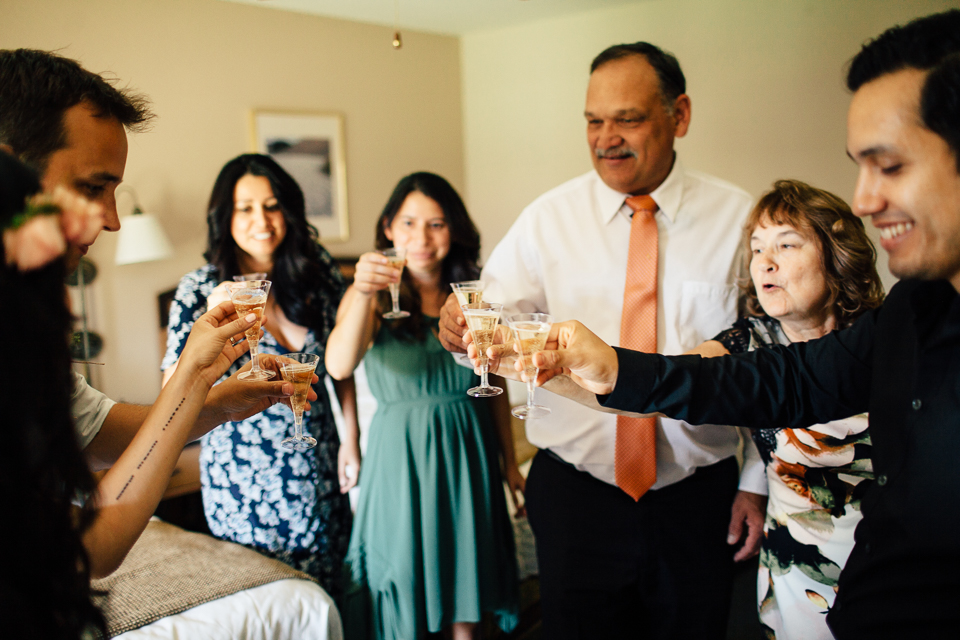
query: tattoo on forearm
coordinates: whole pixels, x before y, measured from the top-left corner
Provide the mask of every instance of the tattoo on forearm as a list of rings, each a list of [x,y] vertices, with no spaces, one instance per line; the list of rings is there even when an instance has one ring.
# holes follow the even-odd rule
[[[138,471],[143,465],[152,453],[159,441],[155,440],[143,457],[137,467]],[[170,424],[185,401],[183,397],[167,421],[161,431],[165,431]],[[116,500],[119,500],[133,481],[135,475],[131,475],[117,496]]]
[[[122,496],[133,480],[134,476],[132,474],[120,492],[117,496],[116,500],[119,501]]]
[[[173,413],[167,421],[162,430],[165,431],[166,427],[169,426],[172,421],[181,407],[185,401],[184,397],[179,403]]]
[[[137,467],[138,471],[140,469],[150,455],[159,441],[155,440]]]

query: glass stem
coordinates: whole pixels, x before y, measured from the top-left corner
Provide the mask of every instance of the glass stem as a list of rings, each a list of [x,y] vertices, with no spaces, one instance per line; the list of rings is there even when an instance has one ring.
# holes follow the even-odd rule
[[[400,311],[399,300],[399,285],[392,285],[390,288],[390,292],[392,300],[392,310],[395,314]]]
[[[302,411],[298,412],[294,411],[295,419],[295,440],[303,440],[302,429]]]
[[[480,388],[486,388],[490,386],[488,382],[489,362],[488,358],[483,358],[483,362],[478,365],[479,370],[481,379]]]
[[[532,407],[536,404],[534,402],[535,392],[535,388],[536,374],[534,378],[527,381],[527,392],[528,390],[527,405],[528,407]]]
[[[250,347],[249,351],[251,359],[251,373],[255,374],[260,371],[258,353],[258,341],[252,341],[248,339]]]

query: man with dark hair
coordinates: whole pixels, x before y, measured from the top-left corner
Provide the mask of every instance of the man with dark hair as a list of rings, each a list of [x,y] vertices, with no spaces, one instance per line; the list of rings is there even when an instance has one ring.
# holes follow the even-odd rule
[[[114,192],[122,180],[127,156],[126,129],[140,131],[153,117],[146,98],[125,90],[118,90],[100,76],[82,68],[77,62],[49,52],[23,49],[0,51],[0,151],[10,152],[38,171],[44,191],[61,184],[104,207],[104,231],[118,231],[120,227]],[[81,376],[74,374],[73,415],[81,445],[95,470],[111,466],[129,444],[152,407],[116,403],[87,385]],[[193,440],[225,421],[244,419],[292,394],[292,385],[283,381],[252,383],[230,379],[213,387],[189,438]],[[68,247],[68,268],[74,268],[96,239],[95,235],[84,244]]]
[[[960,448],[960,140],[960,10],[953,10],[892,28],[863,47],[850,66],[847,84],[854,92],[848,115],[847,151],[860,168],[852,208],[878,228],[893,274],[901,278],[880,308],[863,316],[854,326],[811,342],[737,356],[703,359],[696,356],[669,358],[608,347],[577,322],[554,326],[560,350],[543,353],[539,364],[552,368],[545,378],[561,370],[598,397],[605,408],[680,416],[694,423],[717,421],[759,427],[771,424],[796,429],[869,411],[875,478],[862,499],[863,520],[856,531],[856,545],[840,576],[837,597],[826,618],[833,632],[840,640],[890,638],[956,638],[960,625],[960,481],[955,469]]]
[[[606,339],[662,353],[681,353],[712,337],[735,320],[741,226],[752,200],[741,188],[685,168],[674,150],[674,139],[686,135],[692,113],[683,73],[676,58],[647,42],[608,48],[592,62],[585,109],[588,142],[595,170],[553,189],[529,205],[490,256],[480,278],[487,284],[483,299],[504,303],[505,313],[546,312],[558,319],[587,315]],[[527,438],[540,449],[529,472],[525,502],[537,545],[544,638],[724,638],[734,561],[756,554],[762,528],[766,486],[763,465],[750,438],[746,438],[744,472],[739,475],[735,456],[741,438],[731,426],[699,431],[678,420],[619,419],[557,397],[541,398],[553,413],[526,423]],[[442,310],[441,338],[449,350],[463,351],[461,315],[453,298]]]

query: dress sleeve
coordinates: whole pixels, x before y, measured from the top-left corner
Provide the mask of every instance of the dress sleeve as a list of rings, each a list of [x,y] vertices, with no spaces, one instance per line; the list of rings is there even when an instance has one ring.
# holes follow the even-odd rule
[[[610,396],[597,396],[603,406],[645,414],[660,412],[669,417],[695,424],[726,424],[757,428],[802,428],[867,412],[872,378],[873,343],[879,309],[863,315],[851,328],[831,333],[817,340],[756,350],[748,353],[712,358],[647,354],[616,348],[619,361],[619,373],[616,387]]]
[[[197,319],[206,311],[206,299],[210,292],[203,289],[214,288],[204,286],[205,279],[200,278],[197,271],[182,277],[170,307],[166,351],[161,364],[161,370],[166,370],[177,362],[192,328]]]
[[[748,319],[744,318],[739,318],[730,328],[723,331],[711,340],[719,342],[732,354],[744,353],[749,350],[750,338],[750,323]]]

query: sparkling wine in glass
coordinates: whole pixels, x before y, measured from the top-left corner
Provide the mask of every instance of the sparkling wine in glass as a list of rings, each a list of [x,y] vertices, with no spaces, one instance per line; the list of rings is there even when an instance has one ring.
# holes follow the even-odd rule
[[[294,388],[293,394],[290,398],[290,404],[293,410],[295,422],[295,435],[282,441],[280,446],[295,451],[304,451],[316,446],[317,442],[315,438],[303,435],[302,422],[304,408],[311,385],[314,373],[319,361],[319,356],[314,354],[297,352],[287,354],[279,358],[279,362],[283,379],[293,384]]]
[[[241,282],[251,280],[266,280],[268,274],[265,272],[252,272],[254,273],[249,273],[237,275],[233,276],[233,280],[237,282]]]
[[[392,300],[392,311],[384,313],[382,317],[388,319],[395,319],[408,317],[411,313],[401,310],[399,306],[399,295],[400,283],[389,283],[389,289]],[[379,252],[387,258],[390,266],[401,270],[401,276],[405,261],[406,248],[401,247],[396,247],[382,250]]]
[[[527,404],[513,408],[511,413],[518,418],[525,419],[542,417],[551,413],[550,409],[534,403],[535,384],[538,373],[538,369],[533,361],[533,355],[543,350],[553,322],[551,315],[540,313],[515,314],[508,319],[508,323],[512,330],[527,387]]]
[[[493,343],[503,304],[479,302],[476,306],[460,305],[468,328],[472,335],[474,343],[478,351],[478,367],[481,378],[480,385],[467,390],[467,394],[476,397],[485,397],[499,395],[504,391],[500,388],[490,385],[488,381],[489,361],[486,352]]]
[[[474,280],[470,281],[466,281],[451,283],[451,287],[456,296],[459,305],[466,305],[472,307],[476,306],[482,302],[482,296],[484,288],[484,283],[479,280]]]
[[[229,287],[231,299],[234,304],[238,317],[242,318],[252,312],[257,316],[256,322],[244,332],[250,348],[251,364],[250,370],[237,376],[242,380],[259,381],[271,379],[275,376],[275,372],[261,369],[259,365],[258,350],[262,320],[271,284],[269,280],[248,280],[236,283]]]

